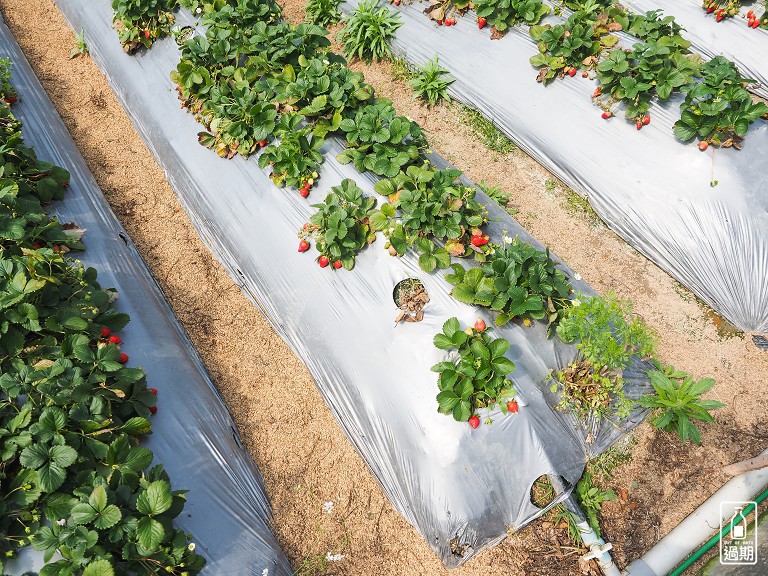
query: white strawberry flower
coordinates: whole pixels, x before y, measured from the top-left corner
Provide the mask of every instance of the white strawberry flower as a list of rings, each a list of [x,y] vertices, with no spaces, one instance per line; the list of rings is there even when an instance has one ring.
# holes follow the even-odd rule
[[[580,306],[581,302],[579,301],[581,300],[575,299],[573,301],[572,299],[572,304],[575,308],[576,307]]]
[[[60,526],[64,526],[66,524],[66,520],[64,519],[60,519],[56,521],[56,524]]]
[[[574,275],[574,279],[578,281],[582,280],[582,276],[578,273],[577,273],[575,274]]]
[[[190,543],[187,547],[189,551],[194,551],[196,546],[195,543]]]
[[[326,560],[333,562],[339,561],[344,559],[344,555],[340,553],[334,554],[333,553],[329,551],[326,555]]]
[[[513,242],[513,238],[510,237],[506,235],[504,236],[503,237],[503,242],[506,244],[510,244]]]
[[[328,501],[323,504],[323,512],[327,514],[331,514],[333,510],[334,506],[334,504],[332,501]]]

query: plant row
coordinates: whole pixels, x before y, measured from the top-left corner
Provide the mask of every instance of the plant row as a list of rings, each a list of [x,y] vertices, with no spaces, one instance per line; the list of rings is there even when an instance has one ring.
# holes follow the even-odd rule
[[[595,76],[600,82],[592,98],[603,111],[602,119],[612,118],[618,104],[623,104],[625,117],[639,130],[652,121],[648,111],[653,100],[664,102],[677,92],[685,95],[674,130],[675,136],[685,143],[698,138],[698,147],[703,151],[711,145],[739,148],[752,123],[768,114],[768,105],[753,100],[746,88],[753,80],[741,76],[734,63],[720,55],[707,62],[689,50],[691,43],[682,36],[683,29],[672,16],[663,16],[660,10],[639,14],[632,13],[615,0],[568,0],[556,5],[554,10],[559,16],[565,7],[571,13],[559,24],[539,24],[553,9],[541,0],[479,0],[473,4],[479,28],[492,25],[491,39],[501,38],[512,25],[530,25],[529,32],[540,51],[529,60],[538,69],[537,80],[546,84],[557,78],[572,77],[580,72],[583,77]],[[468,5],[449,1],[424,11],[439,24],[455,23],[455,18],[446,20],[448,15],[465,13]],[[718,20],[725,14],[738,13],[739,0],[704,0],[709,12],[717,8]],[[619,30],[639,40],[629,47],[619,46]],[[751,27],[759,27],[764,18],[768,24],[768,15],[758,16],[750,10],[748,20]]]
[[[24,145],[20,124],[6,103],[0,106],[0,574],[5,559],[13,558],[20,549],[30,545],[45,554],[41,576],[113,576],[117,574],[197,574],[206,561],[195,553],[188,535],[173,527],[172,520],[184,509],[184,491],[172,490],[169,478],[161,465],[152,466],[153,452],[138,445],[142,436],[151,433],[150,414],[156,413],[156,389],[148,388],[144,371],[127,366],[129,356],[121,350],[122,339],[116,333],[128,323],[128,316],[111,309],[117,294],[98,285],[96,271],[65,255],[72,250],[83,249],[81,238],[84,231],[73,224],[63,224],[45,212],[49,202],[62,199],[70,177],[67,170],[39,160],[32,149]],[[8,84],[10,61],[0,61],[3,82],[1,98],[7,102],[15,93]]]
[[[294,26],[280,21],[280,8],[269,0],[236,0],[192,3],[182,0],[182,5],[200,13],[207,32],[184,42],[180,64],[172,74],[182,103],[208,130],[199,134],[200,142],[227,158],[259,152],[259,166],[270,167],[273,181],[280,186],[300,186],[300,194],[306,197],[318,176],[323,139],[330,134],[341,136],[348,146],[337,158],[380,176],[374,190],[388,201],[381,205],[348,179],[332,189],[300,232],[299,252],[308,252],[313,241],[318,251],[318,265],[324,268],[352,270],[357,254],[382,233],[391,255],[401,255],[414,248],[419,254],[419,266],[427,272],[451,266],[452,257],[472,257],[480,265],[468,268],[455,262],[448,277],[455,299],[491,310],[499,327],[515,319],[529,325],[535,320],[546,321],[549,336],[556,332],[565,342],[578,342],[579,361],[551,377],[564,393],[565,405],[579,414],[605,418],[623,403],[621,371],[632,359],[652,354],[651,335],[631,313],[631,306],[614,298],[590,298],[581,303],[548,253],[505,235],[501,245],[493,244],[482,228],[488,221],[487,210],[477,202],[475,188],[462,183],[460,170],[437,170],[426,157],[427,144],[422,130],[412,121],[397,114],[390,101],[378,98],[361,74],[349,70],[343,58],[331,52],[326,30],[308,22]],[[515,364],[505,357],[509,342],[491,337],[483,320],[463,330],[455,318],[448,321],[434,343],[441,350],[453,350],[452,358],[433,367],[439,374],[438,410],[475,427],[480,424],[478,410],[499,407],[503,413],[518,411],[510,378]],[[363,2],[350,16],[340,37],[348,53],[363,59],[389,53],[387,39],[395,27],[392,14],[374,2]],[[696,408],[702,390],[686,401],[683,409],[676,403],[670,419],[686,433],[680,437],[697,439],[691,419],[712,420],[706,410]],[[315,21],[333,21],[333,15],[324,12],[339,4],[315,2],[310,15]],[[668,381],[669,394],[683,394],[681,380]]]

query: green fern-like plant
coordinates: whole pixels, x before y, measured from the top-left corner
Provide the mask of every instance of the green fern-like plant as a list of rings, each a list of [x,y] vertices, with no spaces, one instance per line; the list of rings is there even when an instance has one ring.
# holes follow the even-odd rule
[[[339,35],[345,55],[367,61],[389,59],[392,55],[389,40],[403,23],[398,13],[378,5],[377,0],[363,0],[344,20],[345,25]]]

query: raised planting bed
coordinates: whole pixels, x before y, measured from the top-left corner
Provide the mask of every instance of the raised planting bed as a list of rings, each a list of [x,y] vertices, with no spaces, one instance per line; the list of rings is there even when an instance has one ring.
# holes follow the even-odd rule
[[[570,64],[546,83],[530,59],[541,53],[527,26],[510,28],[500,40],[489,41],[489,26],[479,29],[470,16],[458,19],[461,25],[445,27],[426,17],[419,4],[397,6],[403,24],[394,34],[393,51],[420,67],[438,55],[440,64],[456,79],[447,89],[453,97],[479,110],[522,148],[574,190],[585,196],[608,226],[743,331],[768,331],[768,218],[765,175],[760,166],[768,150],[768,124],[759,119],[740,128],[748,128],[742,150],[714,146],[712,142],[696,147],[697,138],[674,126],[680,119],[684,95],[674,91],[663,104],[653,97],[643,115],[626,114],[624,105],[603,102],[593,77],[596,62]],[[539,24],[553,26],[562,24],[565,16],[546,16]],[[347,12],[355,8],[357,1],[341,5]],[[633,43],[625,34],[619,33],[622,45]],[[688,137],[688,144],[676,139],[675,134]]]
[[[49,208],[60,222],[86,229],[82,241],[86,249],[65,254],[72,267],[76,258],[97,271],[101,288],[113,288],[120,297],[112,306],[113,321],[103,314],[97,318],[120,332],[109,334],[82,319],[69,319],[67,328],[82,341],[77,355],[87,359],[90,353],[98,354],[110,392],[100,389],[88,392],[86,404],[72,408],[58,448],[61,466],[69,461],[66,447],[77,443],[74,422],[90,409],[95,416],[107,414],[104,404],[111,406],[113,418],[125,419],[127,415],[150,420],[152,433],[148,434],[146,421],[134,420],[128,450],[136,467],[122,466],[120,472],[127,479],[132,471],[143,474],[149,463],[163,465],[175,490],[187,489],[185,505],[176,494],[172,510],[180,513],[173,521],[173,527],[191,535],[180,534],[173,546],[174,561],[157,551],[133,552],[147,559],[133,562],[135,573],[154,573],[167,567],[175,573],[197,573],[206,559],[205,574],[229,575],[242,573],[291,575],[292,570],[269,529],[271,515],[260,472],[241,445],[233,419],[212,383],[200,359],[123,228],[118,223],[66,129],[6,26],[0,23],[0,55],[13,61],[12,81],[20,97],[11,111],[22,122],[26,145],[34,145],[38,157],[67,168],[71,177],[63,198]],[[58,496],[58,506],[31,524],[59,521],[41,532],[31,531],[34,546],[42,551],[35,554],[28,546],[19,557],[5,563],[2,572],[13,574],[42,569],[43,548],[51,552],[61,545],[53,539],[86,526],[95,534],[117,517],[137,516],[135,508],[159,519],[163,526],[163,547],[169,546],[171,512],[163,512],[166,491],[161,482],[145,493],[143,503],[129,504],[116,497],[111,484],[103,491],[110,499],[105,507],[98,490],[79,493],[78,516],[66,516],[72,503]],[[96,427],[87,445],[92,452],[82,452],[66,469],[91,468],[90,462],[119,456],[103,456],[98,441],[116,440],[117,433],[108,431],[110,419],[88,424]],[[33,243],[24,239],[26,250],[57,262],[56,269],[67,269],[57,256],[68,242],[54,243],[55,237],[43,235]],[[107,574],[125,569],[125,562],[102,552],[86,574]],[[157,526],[142,518],[151,530],[142,536],[145,546],[158,537]],[[7,503],[6,487],[19,478],[1,478],[0,506]],[[12,375],[4,365],[0,402],[5,402],[7,386]],[[92,546],[84,547],[80,570],[94,558]],[[138,366],[147,374],[132,387],[125,387],[125,379],[139,375]],[[44,442],[43,426],[34,422],[36,442]],[[18,536],[17,524],[12,520],[3,536]],[[4,258],[15,249],[4,241],[0,252]],[[103,518],[97,521],[87,507],[94,503]],[[56,490],[61,493],[72,487],[73,479],[69,478]],[[41,573],[58,574],[62,563]],[[64,414],[47,416],[57,425]],[[123,328],[124,314],[129,314],[132,321]],[[39,481],[27,475],[30,485],[36,487]],[[130,548],[131,537],[125,534],[123,542]],[[74,487],[91,482],[84,477]],[[110,473],[114,482],[119,481],[117,472]],[[140,435],[141,449],[133,445]],[[23,460],[33,467],[29,454]],[[91,301],[102,297],[95,291]],[[108,374],[123,374],[117,380]]]

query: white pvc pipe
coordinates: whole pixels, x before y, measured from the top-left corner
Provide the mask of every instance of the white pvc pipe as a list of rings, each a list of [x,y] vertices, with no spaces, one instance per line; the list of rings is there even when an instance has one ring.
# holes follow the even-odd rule
[[[720,526],[722,521],[730,519],[736,513],[736,505],[723,509],[722,517],[720,506],[721,502],[747,502],[768,485],[768,467],[758,470],[748,472],[729,481],[643,556],[630,564],[624,572],[624,576],[665,576],[670,572],[703,543],[707,541]],[[761,454],[768,454],[768,449]]]
[[[582,541],[585,547],[589,548],[589,552],[582,557],[586,560],[596,559],[602,571],[605,576],[621,576],[621,572],[613,562],[610,552],[612,545],[605,542],[602,538],[598,537],[587,521],[576,521],[576,525],[579,530]]]

